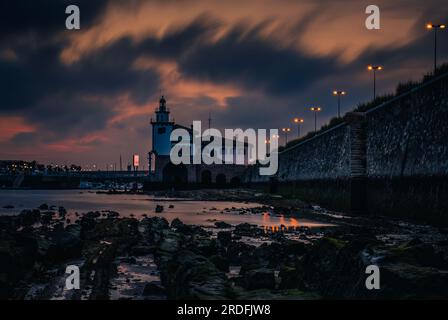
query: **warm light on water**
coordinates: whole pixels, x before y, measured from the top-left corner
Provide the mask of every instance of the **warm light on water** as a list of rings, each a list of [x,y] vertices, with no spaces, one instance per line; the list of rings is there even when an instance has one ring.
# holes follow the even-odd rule
[[[45,203],[49,205],[62,206],[68,211],[67,217],[73,217],[75,212],[80,213],[91,211],[114,211],[119,212],[121,216],[139,218],[154,216],[165,217],[169,222],[178,217],[183,223],[210,226],[217,221],[222,221],[234,225],[245,223],[254,224],[273,232],[300,227],[319,227],[324,225],[315,221],[298,219],[268,214],[253,214],[249,213],[239,214],[241,208],[254,208],[262,206],[261,204],[226,201],[201,201],[181,199],[156,198],[150,195],[116,195],[98,194],[94,191],[78,190],[0,190],[0,216],[5,215],[18,214],[25,209],[34,209]],[[157,214],[154,209],[158,205],[164,206],[163,212]],[[13,205],[13,209],[1,208],[6,205]]]

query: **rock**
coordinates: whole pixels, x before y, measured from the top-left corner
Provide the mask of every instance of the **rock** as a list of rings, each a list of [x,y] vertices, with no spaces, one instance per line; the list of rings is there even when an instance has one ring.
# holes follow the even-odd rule
[[[97,211],[89,211],[91,212],[87,212],[84,216],[84,218],[92,219],[96,219],[100,217],[101,217],[101,212]]]
[[[170,209],[174,208],[174,205],[170,204],[169,207]]]
[[[81,237],[84,238],[85,238],[87,234],[91,232],[95,227],[97,223],[97,222],[94,217],[89,216],[85,215],[83,216],[82,216],[80,220],[77,221],[81,227]]]
[[[36,239],[30,234],[22,232],[17,232],[13,229],[9,230],[1,229],[0,246],[0,299],[10,299],[12,292],[20,281],[28,277],[29,278],[32,273],[37,257],[37,252],[38,248]]]
[[[159,242],[162,236],[163,231],[169,228],[169,223],[165,218],[155,217],[148,217],[141,220],[140,224],[142,231],[142,233],[146,240],[151,244]]]
[[[221,221],[217,221],[216,223],[215,221],[215,226],[218,228],[223,229],[227,229],[232,227],[231,225],[225,222]]]
[[[292,289],[272,292],[274,291],[264,289],[257,290],[247,291],[238,292],[238,299],[245,300],[311,300],[322,299],[318,294],[309,292],[304,292],[296,289]]]
[[[217,238],[219,242],[222,246],[226,247],[231,243],[232,237],[232,233],[229,231],[221,231],[217,233]]]
[[[118,218],[120,214],[118,212],[112,211],[108,211],[107,216],[109,218]]]
[[[336,238],[325,237],[315,243],[309,252],[300,261],[299,267],[306,286],[307,288],[320,293],[324,297],[332,298],[330,297],[353,298],[367,291],[364,284],[365,280],[365,271],[366,265],[371,263],[363,259],[362,251],[366,248],[367,243],[363,241],[353,240],[349,242],[340,240]]]
[[[301,273],[294,267],[289,267],[285,266],[280,270],[279,274],[280,282],[279,289],[288,289],[299,288],[303,288],[303,282],[301,277]]]
[[[156,249],[156,255],[159,256],[170,256],[174,255],[177,251],[179,251],[181,244],[181,236],[177,233],[171,231],[163,232],[163,236],[158,245]]]
[[[44,224],[50,224],[52,221],[55,214],[55,212],[49,211],[44,211],[46,212],[41,212],[41,223]]]
[[[236,242],[237,241],[233,241],[228,245],[226,254],[228,259],[232,265],[241,265],[246,258],[251,255],[255,248],[254,246],[245,243],[240,241]]]
[[[83,244],[81,240],[81,226],[76,224],[72,224],[74,225],[69,225],[64,229],[55,233],[53,237],[56,247],[56,256],[58,260],[62,260],[72,258],[78,258],[81,254]]]
[[[41,217],[41,214],[39,210],[35,209],[36,210],[24,210],[18,215],[20,225],[26,226],[30,226],[34,224],[39,222]]]
[[[218,269],[219,270],[223,272],[229,272],[229,261],[225,258],[219,255],[214,255],[210,257],[210,260]]]
[[[143,290],[143,295],[146,296],[163,296],[167,293],[166,292],[165,288],[158,283],[156,282],[150,282],[146,284]]]
[[[176,218],[172,220],[171,224],[171,228],[180,228],[186,225],[180,220],[181,219]]]
[[[126,218],[114,220],[107,219],[101,220],[98,221],[93,230],[91,230],[87,236],[89,240],[99,239],[108,241],[116,239],[131,241],[139,237],[138,226],[138,222],[136,219]]]
[[[197,235],[208,236],[208,234],[205,230],[198,226],[194,225],[189,225],[185,224],[177,218],[176,218],[172,221],[171,226],[172,228],[176,229],[177,232],[187,235]]]
[[[161,275],[162,283],[167,290],[169,299],[220,299],[233,298],[234,294],[232,290],[229,282],[223,272],[219,271],[215,265],[211,261],[204,257],[187,250],[181,250],[162,266],[161,271]]]
[[[160,213],[163,212],[164,208],[164,206],[160,205],[156,205],[155,211],[156,213]]]
[[[381,273],[381,289],[376,291],[377,298],[384,299],[445,299],[448,295],[448,274],[445,269],[442,271],[435,268],[417,266],[404,263],[398,263],[394,264],[390,264],[380,267]]]
[[[259,236],[263,234],[263,231],[256,226],[248,223],[241,223],[235,227],[234,234],[241,236],[255,237]]]
[[[275,277],[274,270],[269,269],[265,268],[256,269],[247,271],[244,275],[244,282],[245,288],[249,290],[264,289],[275,289]]]
[[[66,218],[65,217],[67,213],[66,209],[64,207],[60,206],[58,209],[59,216],[62,218]]]
[[[137,261],[135,257],[131,256],[130,257],[126,257],[121,259],[122,262],[130,264],[136,264]]]
[[[430,267],[445,268],[447,267],[446,252],[445,252],[435,245],[423,243],[414,239],[409,242],[393,248],[389,252],[390,254],[385,257],[384,262],[387,263],[392,263],[396,262],[405,263],[426,267]]]
[[[141,256],[149,254],[154,252],[155,249],[154,246],[137,245],[137,246],[132,247],[129,253],[130,255],[137,256]]]
[[[48,210],[50,209],[48,205],[49,204],[43,203],[45,204],[41,204],[38,208],[38,209],[43,210]]]

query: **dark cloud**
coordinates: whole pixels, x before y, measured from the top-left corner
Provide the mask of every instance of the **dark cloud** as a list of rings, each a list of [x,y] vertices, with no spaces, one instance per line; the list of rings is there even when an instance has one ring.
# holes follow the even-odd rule
[[[10,141],[9,141],[11,145],[18,147],[28,146],[36,144],[38,141],[38,137],[39,136],[34,133],[30,132],[21,132],[12,137]]]
[[[108,120],[116,114],[115,110],[102,101],[93,101],[77,96],[60,96],[49,98],[35,106],[29,113],[27,118],[30,123],[38,126],[39,130],[43,132],[47,132],[52,133],[46,138],[56,140],[68,137],[77,136],[81,136],[91,132],[99,131],[105,128]]]
[[[0,61],[0,86],[6,89],[0,103],[0,111],[14,111],[31,108],[37,104],[41,99],[50,95],[70,94],[103,95],[110,97],[123,92],[129,92],[136,103],[144,103],[149,96],[154,93],[158,82],[158,74],[151,70],[137,70],[132,67],[133,59],[132,55],[124,54],[125,48],[130,46],[130,40],[126,39],[97,51],[72,65],[65,65],[61,63],[59,57],[62,47],[55,45],[43,47],[30,51],[17,62]]]
[[[176,60],[187,53],[196,46],[201,46],[201,44],[207,42],[208,36],[212,34],[221,26],[220,22],[211,18],[204,14],[199,16],[186,26],[174,28],[168,31],[166,35],[163,38],[159,38],[150,36],[140,43],[136,49],[138,52],[146,54],[153,57],[164,59],[171,59]]]
[[[293,48],[283,48],[274,42],[264,39],[257,33],[247,33],[243,27],[237,27],[215,43],[203,43],[194,47],[179,59],[180,70],[186,75],[198,79],[221,83],[238,83],[249,89],[262,89],[268,94],[286,94],[307,88],[310,84],[329,73],[333,73],[339,71],[334,57],[311,57]]]

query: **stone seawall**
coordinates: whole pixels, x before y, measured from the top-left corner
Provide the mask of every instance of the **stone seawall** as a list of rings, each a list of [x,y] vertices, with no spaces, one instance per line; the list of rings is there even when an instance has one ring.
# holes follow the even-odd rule
[[[409,93],[385,106],[372,110],[366,114],[366,128],[367,174],[371,177],[384,177],[417,176],[421,175],[430,176],[448,175],[448,77],[445,77],[434,83]]]
[[[344,122],[279,153],[279,171],[275,177],[259,177],[257,167],[250,168],[242,180],[252,187],[268,188],[272,191],[299,197],[333,209],[348,210],[365,213],[403,217],[432,222],[448,224],[448,203],[446,196],[448,189],[448,74],[444,74],[363,113],[348,113],[345,117]]]

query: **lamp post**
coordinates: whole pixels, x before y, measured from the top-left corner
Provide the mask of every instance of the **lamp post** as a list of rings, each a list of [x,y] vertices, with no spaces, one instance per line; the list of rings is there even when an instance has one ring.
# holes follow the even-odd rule
[[[287,145],[288,141],[288,132],[292,131],[291,130],[290,128],[282,128],[282,132],[284,132],[285,136],[285,146]]]
[[[374,82],[373,92],[374,100],[376,97],[376,71],[379,71],[383,69],[383,67],[378,65],[374,66],[375,65],[370,65],[367,67],[369,71],[373,71],[373,84]]]
[[[425,27],[429,30],[434,30],[434,74],[436,73],[437,65],[437,30],[440,29],[445,29],[446,27],[446,25],[442,24],[434,25],[436,24],[428,23]]]
[[[341,100],[341,96],[347,95],[346,94],[346,92],[341,90],[334,90],[333,93],[334,96],[337,96],[338,100],[338,118],[340,118],[340,110]]]
[[[322,110],[321,107],[311,107],[310,109],[313,113],[314,111],[315,117],[315,132],[317,132],[317,113],[321,111]]]
[[[304,119],[302,118],[295,118],[294,117],[293,122],[297,124],[298,132],[298,138],[300,138],[300,126],[304,121]]]

